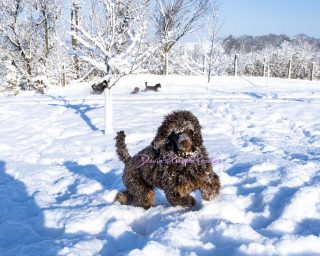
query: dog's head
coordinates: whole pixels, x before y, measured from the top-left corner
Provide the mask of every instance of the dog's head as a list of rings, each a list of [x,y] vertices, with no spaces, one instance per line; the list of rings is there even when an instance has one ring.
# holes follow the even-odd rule
[[[189,111],[175,111],[170,114],[166,116],[163,122],[159,128],[157,134],[152,143],[153,147],[156,149],[161,149],[174,150],[178,154],[188,155],[196,150],[203,142],[201,132],[201,127],[197,118]]]

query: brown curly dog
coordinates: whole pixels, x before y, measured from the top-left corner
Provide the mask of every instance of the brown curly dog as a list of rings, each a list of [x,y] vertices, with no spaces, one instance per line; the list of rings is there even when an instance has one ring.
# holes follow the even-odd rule
[[[121,130],[116,137],[116,148],[119,159],[125,163],[125,168],[123,174],[123,180],[126,190],[117,194],[116,200],[123,204],[129,204],[142,207],[146,209],[154,205],[154,189],[159,188],[163,190],[167,199],[172,205],[191,206],[195,204],[195,199],[189,194],[193,191],[200,190],[204,200],[210,200],[218,195],[220,188],[220,183],[219,176],[212,169],[212,163],[209,158],[203,143],[201,132],[201,127],[197,118],[189,111],[176,111],[166,116],[151,144],[132,157],[129,154],[125,142],[125,133]]]

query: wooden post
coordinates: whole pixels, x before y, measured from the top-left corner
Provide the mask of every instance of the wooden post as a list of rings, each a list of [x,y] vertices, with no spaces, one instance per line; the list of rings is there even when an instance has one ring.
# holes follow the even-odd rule
[[[310,80],[312,81],[313,80],[314,72],[314,62],[312,62],[311,65],[311,69]]]
[[[63,64],[62,69],[63,70],[62,77],[62,86],[65,87],[66,83],[66,76],[65,71],[65,67]]]
[[[287,78],[290,79],[291,79],[292,65],[292,59],[289,60],[288,69],[288,74]]]
[[[270,67],[268,64],[267,69],[267,88],[269,86],[269,82],[270,72]]]
[[[237,68],[238,56],[236,53],[234,60],[234,76],[237,76]]]

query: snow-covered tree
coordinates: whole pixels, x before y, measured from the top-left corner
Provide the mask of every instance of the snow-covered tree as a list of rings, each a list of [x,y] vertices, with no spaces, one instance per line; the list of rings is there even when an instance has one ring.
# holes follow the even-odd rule
[[[77,33],[74,31],[70,32],[78,42],[79,48],[74,54],[83,60],[87,62],[94,68],[100,72],[102,76],[101,81],[105,81],[109,90],[105,90],[106,100],[106,124],[105,133],[112,133],[111,90],[123,76],[128,75],[141,66],[144,61],[151,56],[155,49],[147,50],[143,47],[148,29],[148,9],[149,1],[133,0],[92,0],[89,5],[88,14],[77,27]]]
[[[32,67],[32,52],[36,51],[31,41],[32,36],[33,35],[27,32],[32,32],[28,26],[26,26],[27,21],[30,22],[32,18],[29,12],[26,11],[26,7],[22,1],[16,0],[11,0],[7,1],[0,1],[0,29],[1,41],[3,44],[3,48],[9,58],[13,60],[18,69],[22,75],[26,77],[28,81],[31,81],[32,76],[33,72]],[[23,18],[21,17],[23,12],[25,13]]]
[[[62,76],[63,70],[63,65],[69,62],[66,50],[61,42],[63,40],[62,25],[62,21],[61,0],[35,0],[34,3],[36,10],[35,14],[39,15],[38,16],[37,23],[39,27],[39,31],[37,33],[40,42],[43,41],[43,43],[39,45],[40,47],[39,56],[40,62],[37,68],[37,73],[38,77],[33,80],[39,80],[47,86],[51,84],[58,84]]]
[[[59,16],[60,16],[61,10],[57,0],[35,0],[34,3],[38,12],[38,16],[39,14],[37,25],[40,26],[40,30],[43,36],[44,44],[43,42],[44,48],[44,58],[45,56],[44,63],[49,57],[49,55],[51,51],[55,46],[58,43],[56,39],[57,24]]]
[[[4,55],[11,61],[10,65],[14,65],[20,81],[19,86],[23,89],[31,89],[42,90],[46,85],[48,79],[51,79],[52,72],[49,71],[56,69],[57,63],[53,63],[51,57],[55,58],[59,40],[56,31],[57,21],[60,11],[57,0],[37,0],[33,1],[29,0],[9,0],[0,2],[0,42],[4,51]],[[9,68],[8,72],[13,69]]]
[[[208,9],[209,0],[156,0],[156,8],[153,15],[156,26],[156,32],[160,40],[161,48],[163,52],[164,69],[164,73],[167,74],[169,73],[169,53],[173,46],[178,42],[184,37],[189,34],[198,30],[201,26],[201,21],[204,17]]]
[[[135,1],[125,0],[92,0],[89,7],[88,16],[84,18],[77,27],[77,34],[73,30],[71,33],[78,42],[80,49],[72,53],[87,62],[93,67],[101,72],[102,76],[102,81],[106,80],[108,84],[108,89],[111,89],[121,78],[137,69],[155,50],[147,51],[142,47],[145,42],[145,37],[148,30],[147,15],[149,1],[133,0]]]
[[[6,81],[5,78],[7,72],[5,62],[6,62],[6,58],[4,54],[4,51],[1,44],[0,45],[0,91],[4,90],[4,85]]]

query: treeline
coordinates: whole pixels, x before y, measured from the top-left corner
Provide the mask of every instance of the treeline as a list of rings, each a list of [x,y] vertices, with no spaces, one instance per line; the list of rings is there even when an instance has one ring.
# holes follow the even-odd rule
[[[279,35],[271,34],[260,36],[255,36],[245,35],[237,37],[230,35],[224,38],[222,43],[226,54],[239,53],[247,53],[260,51],[271,47],[276,48],[280,48],[285,41],[293,45],[298,44],[302,41],[316,50],[320,50],[320,39],[319,39],[303,34],[298,35],[292,38],[284,34]]]
[[[271,34],[262,36],[248,36],[248,35],[237,37],[230,35],[226,37],[214,40],[212,56],[208,55],[210,43],[207,41],[200,42],[188,47],[182,45],[173,52],[171,61],[174,68],[172,73],[195,74],[200,74],[207,75],[209,65],[211,69],[211,75],[234,75],[234,60],[237,55],[237,74],[247,76],[266,76],[282,78],[303,79],[320,79],[320,40],[306,35],[298,35],[292,38],[286,35],[278,35]],[[156,68],[151,71],[155,72]]]
[[[290,66],[290,78],[310,79],[312,70],[314,79],[320,79],[320,40],[304,35],[299,35],[293,38],[283,35],[247,36],[235,37],[230,35],[224,38],[219,37],[221,26],[219,19],[220,12],[215,0],[94,0],[87,1],[73,0],[63,0],[8,0],[0,2],[0,92],[9,95],[16,95],[22,90],[34,90],[42,93],[51,86],[67,86],[72,80],[80,81],[97,79],[104,82],[110,90],[124,76],[134,72],[165,74],[206,75],[209,83],[211,76],[230,75],[234,74],[234,59],[237,54],[239,75],[256,76],[268,75],[283,78],[287,77]],[[186,44],[182,40],[186,35],[198,32],[197,38],[201,38],[198,43]]]
[[[239,56],[239,72],[244,75],[251,76],[256,76],[269,75],[272,77],[302,79],[320,79],[320,73],[319,67],[320,63],[320,39],[318,39],[301,34],[291,38],[285,35],[275,35],[271,34],[264,36],[242,36],[237,38],[230,36],[226,37],[222,42],[225,53],[231,57],[236,54]],[[228,72],[232,72],[229,67]]]

